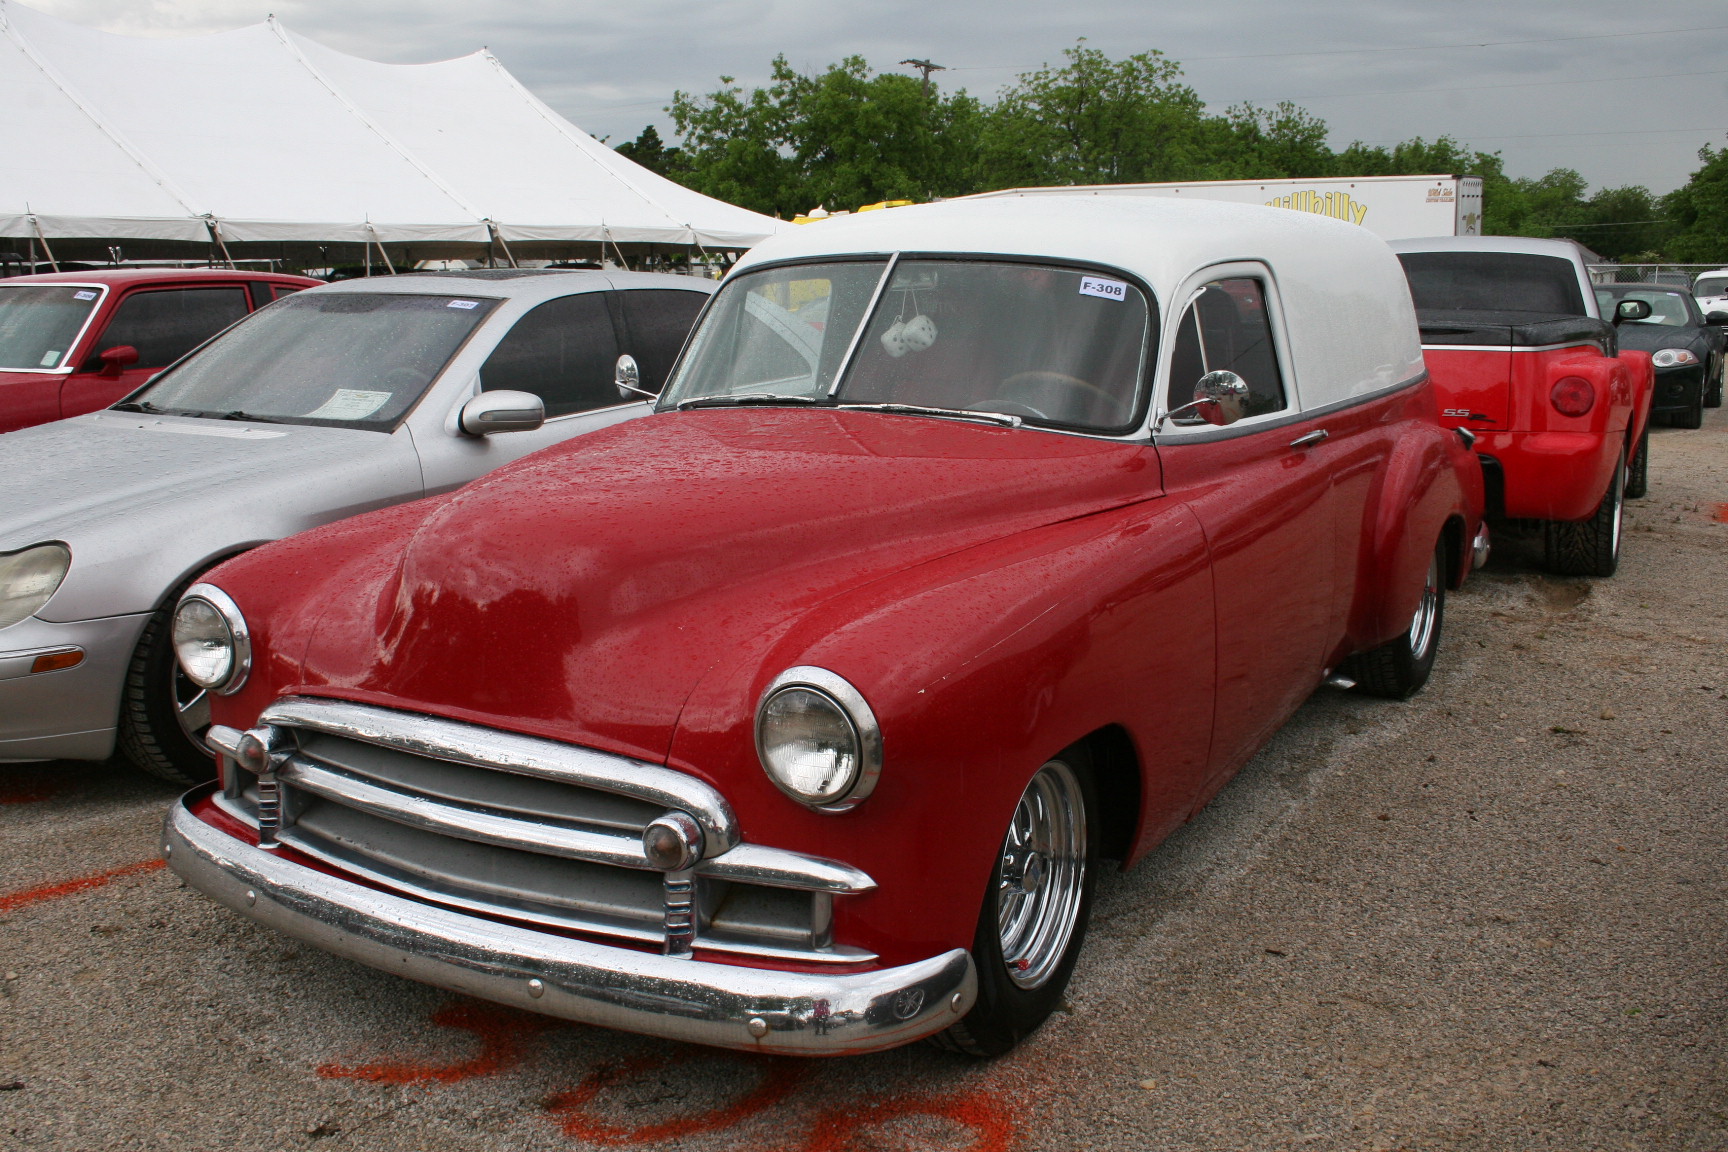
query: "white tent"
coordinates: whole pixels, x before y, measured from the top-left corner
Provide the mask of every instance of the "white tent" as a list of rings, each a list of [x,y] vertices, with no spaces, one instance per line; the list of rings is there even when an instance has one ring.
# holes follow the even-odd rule
[[[275,20],[221,34],[159,39],[113,35],[65,22],[7,0],[0,0],[0,234],[20,239],[92,238],[240,243],[262,241],[381,244],[573,241],[745,248],[788,225],[689,190],[626,159],[569,123],[526,90],[489,52],[423,65],[388,65],[344,55],[296,35]]]

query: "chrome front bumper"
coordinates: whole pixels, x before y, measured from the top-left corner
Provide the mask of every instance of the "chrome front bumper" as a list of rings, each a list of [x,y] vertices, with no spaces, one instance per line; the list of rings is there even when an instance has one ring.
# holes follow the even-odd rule
[[[187,883],[228,907],[287,935],[387,972],[546,1015],[649,1035],[734,1049],[791,1055],[849,1055],[895,1047],[941,1030],[960,1018],[976,999],[976,978],[970,955],[960,948],[905,967],[848,974],[790,972],[673,958],[599,944],[487,920],[363,886],[277,857],[225,834],[194,816],[186,803],[205,794],[201,789],[173,805],[165,823],[163,852],[171,868]]]

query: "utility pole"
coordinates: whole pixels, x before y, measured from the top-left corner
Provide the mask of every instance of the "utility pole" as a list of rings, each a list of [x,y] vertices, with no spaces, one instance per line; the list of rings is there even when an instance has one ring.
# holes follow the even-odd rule
[[[926,60],[912,59],[906,59],[899,62],[903,65],[911,66],[920,71],[922,78],[922,88],[924,97],[928,97],[930,89],[930,74],[935,71],[947,70],[945,66],[939,65]]]

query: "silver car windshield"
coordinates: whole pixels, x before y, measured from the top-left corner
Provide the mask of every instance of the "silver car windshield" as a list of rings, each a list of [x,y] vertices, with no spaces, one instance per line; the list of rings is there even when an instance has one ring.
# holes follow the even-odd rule
[[[660,408],[767,403],[880,406],[929,414],[997,414],[1029,423],[1094,431],[1124,430],[1135,422],[1154,323],[1153,305],[1136,285],[1104,274],[1026,261],[900,258],[889,271],[888,261],[853,261],[771,268],[738,276],[722,289],[661,401]]]
[[[1709,278],[1701,277],[1696,283],[1693,289],[1693,294],[1698,297],[1713,297],[1728,294],[1728,278],[1719,277]]]
[[[168,414],[389,429],[410,408],[498,301],[479,297],[365,292],[305,292],[280,300],[231,328],[117,408]]]
[[[96,288],[71,285],[0,285],[0,370],[56,369],[61,367],[102,293]]]

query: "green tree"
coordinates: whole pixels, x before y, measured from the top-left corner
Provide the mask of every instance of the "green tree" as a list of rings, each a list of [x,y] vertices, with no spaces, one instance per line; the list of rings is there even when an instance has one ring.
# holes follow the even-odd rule
[[[676,179],[685,172],[687,167],[681,148],[665,146],[655,126],[647,125],[635,140],[622,143],[615,148],[616,152],[660,175]]]
[[[1702,167],[1691,174],[1688,183],[1663,198],[1662,206],[1670,224],[1671,236],[1665,247],[1668,256],[1676,261],[1707,263],[1728,263],[1728,148],[1717,149],[1707,144],[1698,152]]]

